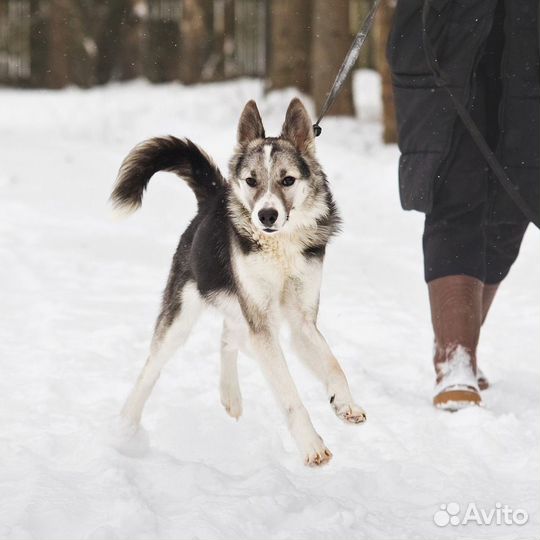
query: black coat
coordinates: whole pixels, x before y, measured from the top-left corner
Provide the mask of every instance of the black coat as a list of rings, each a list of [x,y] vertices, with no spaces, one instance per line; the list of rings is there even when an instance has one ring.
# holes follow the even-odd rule
[[[428,65],[422,39],[422,10],[424,1],[429,2],[429,16],[426,22],[426,36],[433,46],[439,69],[464,104],[468,106],[474,89],[476,68],[481,57],[493,23],[497,0],[398,0],[393,26],[389,37],[387,53],[392,75],[396,108],[400,151],[399,178],[400,195],[403,208],[430,213],[433,207],[434,187],[448,166],[448,161],[460,157],[450,154],[455,124],[460,121],[445,89],[437,86],[434,75]],[[504,0],[504,46],[500,68],[502,93],[498,109],[497,136],[485,132],[486,139],[497,140],[494,150],[511,180],[535,213],[540,214],[540,189],[539,164],[540,142],[540,66],[539,55],[538,0]],[[523,219],[521,212],[503,191],[499,189],[498,214],[505,220]]]

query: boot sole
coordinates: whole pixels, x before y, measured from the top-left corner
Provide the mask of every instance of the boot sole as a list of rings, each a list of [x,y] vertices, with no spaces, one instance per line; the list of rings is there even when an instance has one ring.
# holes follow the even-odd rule
[[[447,390],[440,393],[433,398],[433,403],[436,408],[452,412],[471,406],[481,406],[482,404],[481,396],[475,390]]]

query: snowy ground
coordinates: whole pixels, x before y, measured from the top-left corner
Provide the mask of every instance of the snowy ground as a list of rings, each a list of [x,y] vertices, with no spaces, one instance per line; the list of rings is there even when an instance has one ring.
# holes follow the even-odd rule
[[[128,456],[113,449],[109,427],[145,358],[161,292],[178,237],[195,210],[194,196],[182,182],[165,174],[151,184],[141,212],[124,222],[111,221],[107,200],[120,161],[134,144],[149,136],[169,133],[188,136],[206,148],[224,168],[232,148],[237,118],[245,101],[257,98],[269,134],[277,133],[292,91],[263,96],[259,82],[245,81],[188,88],[177,85],[152,86],[139,82],[88,91],[0,91],[0,539],[338,539],[538,538],[540,533],[539,479],[540,347],[540,255],[538,230],[528,230],[520,257],[496,301],[482,337],[479,361],[494,385],[485,395],[486,407],[449,414],[432,409],[431,335],[420,248],[422,216],[400,210],[397,193],[397,148],[380,144],[378,77],[368,72],[356,76],[356,93],[360,112],[358,120],[326,120],[318,148],[345,221],[344,231],[328,250],[319,323],[348,375],[356,399],[369,413],[366,426],[346,426],[336,419],[317,383],[289,353],[291,368],[313,420],[335,457],[329,466],[318,471],[303,467],[263,378],[251,360],[242,357],[240,367],[245,414],[237,424],[221,408],[218,395],[218,338],[221,323],[215,314],[205,314],[183,351],[167,366],[143,417],[148,436]],[[434,525],[433,514],[449,501],[489,510],[498,503],[529,512],[527,525]]]

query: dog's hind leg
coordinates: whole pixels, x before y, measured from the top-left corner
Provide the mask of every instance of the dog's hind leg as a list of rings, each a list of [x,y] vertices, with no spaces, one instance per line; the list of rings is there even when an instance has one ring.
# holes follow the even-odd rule
[[[238,377],[237,363],[238,353],[238,345],[236,337],[236,332],[225,319],[223,327],[221,342],[221,361],[220,384],[220,396],[221,402],[228,414],[232,417],[238,420],[242,413],[242,400]]]
[[[303,362],[325,386],[329,401],[337,416],[348,423],[363,423],[366,419],[366,415],[362,408],[354,403],[346,377],[339,363],[318,328],[316,322],[318,310],[320,274],[320,268],[314,262],[311,273],[303,283],[295,282],[291,291],[286,295],[287,301],[285,302],[286,314],[291,326],[293,346],[297,354]]]
[[[169,305],[164,308],[158,319],[151,345],[149,357],[123,407],[121,414],[124,420],[130,425],[135,426],[139,424],[144,406],[156,382],[165,363],[171,358],[174,353],[186,340],[202,308],[202,300],[194,282],[187,282],[183,287],[180,293],[180,302],[175,302],[173,308]]]

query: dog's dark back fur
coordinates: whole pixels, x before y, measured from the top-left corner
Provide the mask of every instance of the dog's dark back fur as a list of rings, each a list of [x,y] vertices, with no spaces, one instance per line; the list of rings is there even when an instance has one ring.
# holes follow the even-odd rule
[[[231,230],[230,221],[227,214],[226,193],[224,188],[219,188],[215,197],[207,199],[200,208],[198,213],[182,235],[173,259],[168,281],[163,295],[162,312],[158,321],[158,326],[162,318],[167,327],[172,321],[180,308],[180,298],[178,293],[187,282],[191,280],[195,281],[202,296],[209,298],[215,292],[235,292],[235,282],[232,274],[229,237]]]
[[[226,182],[217,166],[206,153],[191,141],[169,136],[151,139],[138,145],[130,152],[121,165],[111,200],[115,208],[122,210],[133,211],[141,205],[143,194],[152,176],[159,171],[173,172],[186,181],[196,195],[199,207],[198,213],[182,235],[173,259],[171,271],[163,296],[162,311],[157,322],[158,327],[162,322],[166,327],[171,323],[181,307],[181,300],[178,294],[184,284],[191,280],[195,281],[201,294],[207,297],[217,291],[233,291],[234,287],[229,250],[229,240],[230,224],[227,213],[227,189]]]

